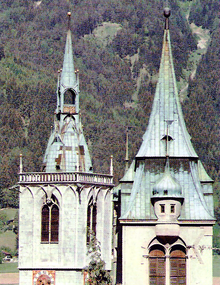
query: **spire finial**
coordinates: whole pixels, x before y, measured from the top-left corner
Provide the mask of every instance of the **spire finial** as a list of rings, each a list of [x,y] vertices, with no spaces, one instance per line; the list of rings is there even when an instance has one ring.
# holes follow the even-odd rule
[[[20,154],[20,173],[24,172],[23,171],[23,165],[22,158],[22,154]]]
[[[70,10],[67,14],[68,18],[68,30],[70,30],[70,22],[71,18],[71,14]]]
[[[166,19],[165,20],[165,30],[168,30],[169,28],[169,19],[168,18],[170,17],[171,11],[169,7],[165,7],[164,10],[164,15]]]
[[[113,155],[111,155],[110,158],[110,175],[114,176],[113,175]]]

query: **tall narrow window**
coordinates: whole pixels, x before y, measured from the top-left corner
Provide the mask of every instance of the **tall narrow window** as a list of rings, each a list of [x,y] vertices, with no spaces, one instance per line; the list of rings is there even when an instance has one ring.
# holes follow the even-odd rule
[[[96,235],[96,231],[97,217],[97,208],[96,203],[94,203],[93,197],[91,197],[88,205],[87,212],[87,242],[88,244],[91,240],[92,235]]]
[[[59,209],[57,205],[53,205],[51,209],[51,242],[58,242],[59,223]]]
[[[175,213],[175,205],[171,204],[173,205],[170,205],[170,211],[171,213]]]
[[[165,213],[165,204],[160,204],[160,207],[161,213]]]
[[[165,285],[165,254],[162,248],[158,247],[152,247],[154,248],[150,251],[149,262],[150,280],[150,285]]]
[[[59,224],[59,211],[58,202],[55,196],[53,194],[51,198],[52,199],[47,199],[45,204],[43,205],[42,209],[42,213],[41,232],[41,241],[45,243],[56,243],[58,242]]]
[[[42,222],[41,237],[41,241],[43,242],[47,242],[49,239],[49,215],[50,217],[49,213],[50,211],[48,206],[46,205],[45,204],[42,208]]]
[[[186,257],[185,250],[181,247],[175,246],[171,252],[170,257],[170,283],[171,285],[178,284],[185,285],[186,283]]]

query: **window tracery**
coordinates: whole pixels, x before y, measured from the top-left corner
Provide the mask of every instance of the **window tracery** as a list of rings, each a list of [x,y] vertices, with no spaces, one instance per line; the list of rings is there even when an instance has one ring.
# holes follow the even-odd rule
[[[59,205],[57,200],[55,196],[53,195],[52,194],[51,198],[46,198],[46,200],[43,206],[42,205],[41,222],[41,242],[46,243],[58,243],[59,233]]]

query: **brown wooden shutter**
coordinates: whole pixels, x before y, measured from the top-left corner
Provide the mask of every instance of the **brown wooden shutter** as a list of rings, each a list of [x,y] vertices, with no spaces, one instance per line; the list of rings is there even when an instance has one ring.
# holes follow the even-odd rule
[[[179,249],[178,249],[171,251],[170,260],[170,284],[173,285],[177,284],[180,285],[185,285],[186,283],[186,261],[185,252]]]
[[[41,234],[41,241],[44,242],[49,242],[49,207],[46,205],[44,205],[42,209],[42,217]]]
[[[58,242],[59,225],[59,209],[57,205],[53,205],[51,211],[51,242]]]
[[[149,262],[150,270],[150,285],[165,285],[165,273],[166,275],[165,268],[165,256],[163,251],[159,249],[155,249],[150,252]]]

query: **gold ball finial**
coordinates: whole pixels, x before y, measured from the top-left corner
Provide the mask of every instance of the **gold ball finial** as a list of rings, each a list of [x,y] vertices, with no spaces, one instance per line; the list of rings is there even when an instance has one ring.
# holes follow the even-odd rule
[[[71,12],[69,12],[66,14],[70,17],[71,16]]]
[[[164,10],[164,16],[167,18],[169,18],[171,13],[171,11],[169,7],[165,7]]]

